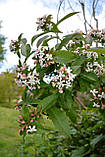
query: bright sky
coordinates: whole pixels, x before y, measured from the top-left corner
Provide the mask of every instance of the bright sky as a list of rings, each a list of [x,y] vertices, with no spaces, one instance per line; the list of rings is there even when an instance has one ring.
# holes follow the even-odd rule
[[[16,55],[12,55],[14,54],[9,51],[9,46],[11,39],[16,40],[20,33],[24,33],[24,36],[30,40],[33,35],[35,35],[36,31],[36,21],[37,17],[40,17],[46,14],[51,14],[55,17],[54,20],[56,20],[58,6],[59,4],[59,0],[0,0],[0,20],[2,20],[2,28],[0,32],[2,34],[6,37],[7,37],[6,44],[5,44],[7,51],[5,58],[6,58],[2,67],[0,70],[0,72],[5,71],[5,69],[8,69],[12,67],[17,64],[17,60]],[[64,23],[59,27],[62,27],[63,30],[67,30],[68,31],[73,29],[74,30],[78,28],[81,29],[83,29],[83,22],[79,20],[79,19],[76,15],[75,17],[73,16],[74,17],[70,19],[70,24],[64,24]],[[101,9],[101,11],[99,11],[100,15],[99,13],[100,21],[99,19],[100,27],[104,28],[105,26],[105,21],[103,24],[103,19],[105,19],[105,5],[104,5],[98,9],[102,8]],[[63,10],[61,13],[61,16],[65,15],[64,14]]]

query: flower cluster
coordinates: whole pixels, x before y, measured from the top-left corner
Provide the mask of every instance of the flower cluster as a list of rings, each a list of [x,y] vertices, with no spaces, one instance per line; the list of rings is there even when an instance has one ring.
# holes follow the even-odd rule
[[[98,42],[105,43],[105,29],[100,30],[96,30],[92,28],[92,29],[88,31],[88,35],[87,35],[90,39],[90,37],[94,38],[94,40]]]
[[[94,63],[88,62],[86,66],[86,71],[89,72],[93,71],[99,76],[103,75],[105,72],[105,65],[104,64],[100,64],[97,62],[92,62]]]
[[[87,59],[91,59],[95,60],[99,57],[98,56],[97,52],[87,51],[85,50],[81,51],[77,48],[78,49],[75,49],[74,53],[78,54],[79,56],[83,55],[87,57]],[[86,46],[87,46],[87,45],[86,44]]]
[[[91,95],[92,93],[92,98],[89,100],[93,103],[93,107],[98,107],[102,109],[105,109],[105,87],[100,87],[100,88],[96,90],[97,89],[90,90]]]
[[[27,65],[25,68],[27,69],[24,69],[24,67],[19,68],[19,67],[16,69],[17,73],[17,78],[15,79],[15,83],[16,82],[18,86],[23,86],[21,87],[27,86],[29,90],[33,90],[37,88],[40,89],[40,84],[39,73],[36,72],[36,70],[35,68],[33,72],[29,71]]]
[[[18,41],[14,40],[15,41],[11,40],[10,47],[10,51],[14,53],[17,53],[19,51],[20,47],[20,43]]]
[[[52,15],[47,15],[49,16],[44,15],[43,17],[39,18],[37,18],[37,20],[36,24],[38,24],[37,29],[37,30],[42,29],[43,31],[50,30],[52,29],[52,25],[51,18],[52,20]]]
[[[40,117],[41,115],[41,114],[37,112],[37,108],[35,106],[35,109],[30,111],[29,112],[29,117],[27,120],[24,115],[22,115],[21,111],[18,117],[19,119],[16,120],[19,122],[19,126],[21,127],[18,132],[22,135],[23,131],[25,133],[32,133],[38,130],[36,128],[36,123]]]
[[[72,73],[72,69],[69,68],[71,67],[66,67],[66,65],[64,65],[58,70],[55,69],[53,73],[54,74],[46,75],[45,76],[43,79],[43,81],[47,83],[48,84],[52,83],[51,84],[52,86],[58,88],[60,93],[63,93],[63,89],[66,88],[70,88],[72,84],[72,83],[74,80],[76,76],[76,75]]]
[[[81,54],[81,55],[85,55],[87,58],[91,58],[91,59],[95,60],[99,57],[98,56],[97,52],[95,52],[83,50]]]
[[[38,50],[36,51],[33,59],[34,59],[34,64],[36,65],[38,62],[40,64],[41,68],[46,67],[47,67],[51,64],[52,64],[56,63],[54,62],[54,58],[52,54],[48,52],[50,51],[46,48],[43,49],[42,47],[42,50]]]

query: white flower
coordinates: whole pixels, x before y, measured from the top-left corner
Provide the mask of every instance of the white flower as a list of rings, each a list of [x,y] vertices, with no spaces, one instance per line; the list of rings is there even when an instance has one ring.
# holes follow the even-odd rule
[[[100,107],[100,105],[99,105],[94,102],[93,107]]]
[[[30,125],[27,130],[28,133],[32,133],[37,131],[36,126],[31,127]]]
[[[92,89],[94,90],[90,90],[90,93],[92,93],[94,97],[95,97],[98,92],[96,89]]]

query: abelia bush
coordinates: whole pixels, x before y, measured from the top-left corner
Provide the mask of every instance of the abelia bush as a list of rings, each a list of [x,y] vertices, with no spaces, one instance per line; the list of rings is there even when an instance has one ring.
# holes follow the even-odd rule
[[[22,38],[23,34],[20,34],[17,41],[12,41],[10,45],[10,50],[19,56],[19,63],[16,69],[17,76],[16,81],[17,85],[24,87],[24,93],[22,97],[21,109],[24,113],[26,120],[23,116],[18,120],[20,124],[21,128],[20,132],[26,133],[27,132],[36,132],[36,126],[35,119],[37,122],[36,114],[36,110],[33,117],[29,115],[34,111],[30,111],[28,104],[33,107],[37,107],[37,113],[44,114],[45,112],[53,122],[56,127],[61,131],[70,137],[70,125],[69,120],[76,122],[76,119],[78,111],[73,107],[77,102],[78,92],[84,93],[85,92],[92,92],[93,96],[90,102],[95,107],[101,106],[100,108],[104,111],[105,95],[104,91],[105,83],[105,53],[104,42],[105,44],[104,35],[105,35],[104,30],[97,30],[92,29],[86,36],[82,31],[78,30],[62,37],[58,34],[63,32],[58,28],[59,24],[68,18],[78,13],[74,12],[67,15],[60,20],[56,23],[52,22],[52,16],[50,15],[39,18],[37,23],[38,25],[37,30],[42,30],[42,33],[33,36],[31,41],[31,45],[26,43],[28,39]],[[53,47],[49,46],[49,40],[53,43],[53,39],[57,39],[58,42]],[[93,47],[98,41],[101,45],[101,47]],[[36,49],[33,44],[36,40]],[[100,89],[97,94],[95,89]],[[30,63],[27,61],[31,58]]]

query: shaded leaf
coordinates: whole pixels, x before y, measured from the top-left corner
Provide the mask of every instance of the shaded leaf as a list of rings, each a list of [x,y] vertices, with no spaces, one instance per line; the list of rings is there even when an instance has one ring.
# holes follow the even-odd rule
[[[97,47],[95,48],[87,49],[87,51],[91,51],[99,53],[105,54],[105,48],[101,47]]]
[[[39,37],[50,32],[47,32],[49,31],[45,32],[44,32],[33,36],[31,40],[31,46],[35,40]]]
[[[67,117],[64,111],[59,108],[58,108],[55,106],[53,107],[48,110],[48,115],[49,113],[50,118],[57,129],[59,130],[66,135],[70,137],[70,131],[69,122]]]
[[[96,81],[94,82],[98,81],[98,79],[97,75],[93,72],[85,72],[80,75],[83,77],[83,78],[88,80],[89,81]]]
[[[27,122],[30,118],[30,114],[27,106],[24,105],[22,108],[22,115],[23,117]]]
[[[36,43],[37,49],[41,44],[41,43],[49,37],[49,35],[47,35],[43,37],[38,40],[37,45]]]
[[[105,139],[105,135],[99,134],[101,135],[99,135],[93,139],[92,140],[90,144],[93,148],[94,148],[96,144],[102,140],[104,137]]]
[[[57,94],[53,94],[49,96],[44,98],[44,99],[40,101],[39,106],[40,109],[41,107],[42,111],[45,111],[49,109],[56,103],[58,96]]]

